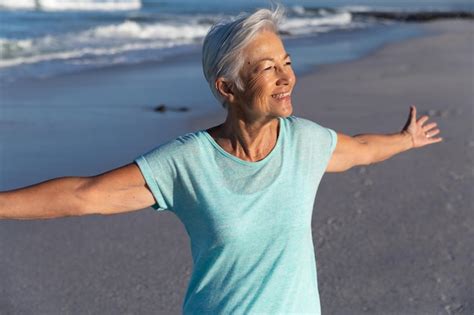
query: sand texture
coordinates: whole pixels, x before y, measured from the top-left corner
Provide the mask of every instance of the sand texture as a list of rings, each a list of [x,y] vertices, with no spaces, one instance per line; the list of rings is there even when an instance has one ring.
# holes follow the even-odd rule
[[[473,22],[441,21],[423,25],[434,33],[430,36],[389,45],[358,61],[320,67],[312,74],[300,78],[294,96],[295,113],[343,133],[353,135],[363,133],[393,133],[401,130],[408,116],[410,105],[416,104],[420,114],[429,114],[439,125],[444,142],[407,152],[379,164],[355,168],[343,173],[326,174],[320,185],[313,214],[313,233],[323,314],[404,314],[474,314],[474,268],[473,151],[474,147],[473,124],[474,26]],[[177,217],[168,212],[158,214],[150,209],[111,216],[92,216],[30,221],[5,220],[0,222],[0,314],[179,314],[192,267],[188,236]],[[10,161],[11,169],[5,170],[2,190],[58,176],[95,174],[121,165],[170,137],[219,123],[223,116],[223,111],[197,119],[175,112],[161,119],[148,109],[133,114],[133,107],[111,107],[110,113],[90,103],[79,120],[73,107],[68,113],[70,119],[40,112],[55,102],[51,97],[43,109],[31,108],[26,100],[15,108],[5,106],[4,113],[10,117],[18,110],[25,119],[20,122],[13,119],[0,126],[4,130],[19,130],[0,137],[10,149],[3,152],[3,161]],[[93,79],[84,74],[74,86],[84,86],[83,92],[95,88]],[[74,93],[64,78],[50,85],[51,89]],[[125,89],[127,73],[114,73],[115,78],[123,77]],[[42,142],[31,139],[34,130]],[[47,86],[30,92],[41,94]],[[144,98],[154,91],[141,91]],[[129,118],[126,122],[121,115],[126,112]],[[107,117],[101,123],[96,117]],[[105,73],[100,82],[106,84]],[[120,102],[120,93],[113,96]]]
[[[474,146],[473,127],[474,23],[449,21],[426,25],[431,30],[444,33],[391,45],[359,61],[320,68],[317,73],[301,79],[295,101],[300,106],[295,112],[345,134],[378,133],[390,133],[400,131],[408,117],[409,105],[416,105],[420,115],[427,114],[438,123],[444,142],[410,151],[378,164],[354,168],[344,173],[325,175],[319,189],[313,219],[313,235],[315,243],[323,314],[474,314],[474,267],[473,152]]]

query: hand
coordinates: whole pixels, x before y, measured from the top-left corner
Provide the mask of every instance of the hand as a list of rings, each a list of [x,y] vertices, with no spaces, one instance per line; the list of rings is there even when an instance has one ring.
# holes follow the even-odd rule
[[[403,134],[407,134],[411,136],[412,143],[413,147],[411,148],[416,148],[435,143],[443,141],[441,137],[432,137],[436,135],[441,131],[438,129],[433,129],[438,125],[434,122],[430,123],[424,126],[423,125],[429,118],[427,115],[423,116],[417,121],[416,115],[417,115],[416,107],[411,105],[411,111],[407,122],[402,131]]]

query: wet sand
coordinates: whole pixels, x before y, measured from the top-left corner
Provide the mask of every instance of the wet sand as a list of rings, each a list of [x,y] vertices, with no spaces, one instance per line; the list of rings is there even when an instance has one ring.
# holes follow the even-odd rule
[[[295,114],[308,118],[337,131],[352,135],[363,133],[392,133],[401,130],[408,116],[410,105],[416,104],[420,114],[429,114],[439,125],[444,142],[408,152],[381,163],[352,169],[344,173],[326,174],[319,187],[313,215],[313,233],[323,314],[474,314],[474,267],[473,160],[474,138],[472,130],[473,119],[474,27],[473,22],[441,21],[423,25],[439,34],[389,45],[358,61],[318,67],[313,74],[300,78],[294,97]],[[110,216],[93,216],[31,221],[0,221],[0,313],[13,314],[179,314],[192,266],[188,237],[181,223],[171,212],[158,213],[149,208],[140,211]],[[130,162],[133,158],[167,139],[183,133],[220,123],[224,116],[224,111],[207,112],[200,117],[186,113],[171,113],[161,116],[144,107],[138,113],[124,106],[107,110],[91,107],[78,121],[73,108],[69,113],[71,121],[64,129],[64,116],[55,116],[49,111],[29,108],[26,100],[21,108],[2,108],[4,113],[21,110],[28,118],[1,126],[4,131],[17,124],[17,132],[0,135],[2,142],[15,150],[2,151],[2,189],[14,188],[59,176],[95,174]],[[14,160],[15,168],[6,168],[5,163]],[[54,99],[49,99],[46,105],[54,107]],[[35,116],[27,116],[30,110],[37,111]],[[58,81],[52,88],[62,89]],[[33,136],[43,139],[35,143]]]

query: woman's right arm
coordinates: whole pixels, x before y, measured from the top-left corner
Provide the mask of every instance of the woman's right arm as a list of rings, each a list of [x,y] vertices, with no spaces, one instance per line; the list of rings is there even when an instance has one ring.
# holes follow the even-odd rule
[[[138,167],[134,162],[124,166],[93,177],[66,177],[56,178],[27,187],[5,192],[0,192],[0,219],[40,219],[93,214],[112,214],[138,210],[154,205],[155,201]]]

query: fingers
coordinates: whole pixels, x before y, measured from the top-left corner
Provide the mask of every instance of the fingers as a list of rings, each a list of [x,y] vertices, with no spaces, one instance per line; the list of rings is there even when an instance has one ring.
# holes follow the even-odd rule
[[[423,115],[417,122],[417,110],[415,104],[409,107],[411,108],[410,117],[410,124],[416,123],[418,128],[420,128],[423,133],[423,140],[424,144],[422,145],[437,143],[443,141],[443,137],[438,137],[434,138],[432,137],[440,133],[440,129],[433,129],[437,127],[437,123],[435,122],[430,123],[425,126],[422,125],[427,122],[430,117],[427,115]]]
[[[422,127],[423,131],[426,132],[437,126],[437,123],[435,122],[428,124]]]
[[[422,128],[422,129],[430,143],[434,143],[442,141],[442,139],[441,137],[435,138],[431,138],[434,136],[440,133],[440,129],[433,129],[438,125],[434,122],[429,124],[428,124]]]
[[[429,116],[425,115],[421,117],[418,121],[419,124],[422,125],[429,119]]]
[[[432,122],[424,126],[423,125],[428,121],[430,117],[428,115],[424,115],[419,119],[417,121],[417,110],[415,105],[411,105],[410,108],[411,112],[410,113],[410,124],[412,124],[416,123],[426,137],[431,143],[443,141],[441,137],[435,138],[431,138],[434,136],[440,133],[440,129],[433,129],[437,127],[437,123],[436,122]]]
[[[440,131],[439,129],[435,129],[435,130],[428,132],[426,132],[426,136],[429,138],[430,138],[435,135],[437,135]]]
[[[426,138],[427,141],[428,139],[428,143],[432,144],[433,143],[441,142],[444,139],[441,137],[434,138],[432,137],[440,133],[440,131],[439,129],[435,129],[433,130],[427,131],[425,132]],[[435,125],[435,123],[433,123],[429,125]]]
[[[437,143],[442,141],[443,139],[442,137],[439,137],[435,138],[430,138],[430,142],[433,143]]]
[[[419,123],[421,125],[423,125],[429,118],[430,117],[426,115],[422,116],[417,122],[416,117],[417,113],[416,106],[412,105],[411,108],[411,117],[412,121]]]
[[[411,120],[416,122],[416,118],[417,112],[416,108],[413,104],[411,107]]]

